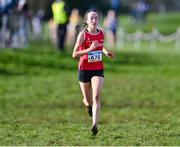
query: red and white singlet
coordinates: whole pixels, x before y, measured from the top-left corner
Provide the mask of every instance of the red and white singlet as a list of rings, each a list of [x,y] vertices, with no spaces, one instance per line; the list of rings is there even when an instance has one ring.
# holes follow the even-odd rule
[[[103,70],[104,68],[102,60],[102,52],[104,40],[104,35],[102,31],[98,29],[98,33],[97,34],[93,34],[89,32],[85,31],[87,30],[84,31],[85,35],[85,39],[83,43],[80,47],[79,50],[83,50],[89,48],[91,46],[92,42],[93,41],[97,40],[99,42],[99,46],[94,50],[80,57],[79,64],[79,70]]]

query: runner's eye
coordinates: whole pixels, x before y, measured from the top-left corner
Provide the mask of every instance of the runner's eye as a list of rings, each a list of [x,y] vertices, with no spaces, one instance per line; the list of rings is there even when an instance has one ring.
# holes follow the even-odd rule
[[[98,20],[98,17],[91,17],[90,20],[94,20],[92,19]]]

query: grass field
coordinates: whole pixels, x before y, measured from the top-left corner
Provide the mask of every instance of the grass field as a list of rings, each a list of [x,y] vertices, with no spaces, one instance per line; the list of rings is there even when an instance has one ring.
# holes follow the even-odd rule
[[[29,48],[15,50],[7,49],[0,51],[0,145],[124,145],[180,145],[180,97],[180,56],[179,51],[175,52],[171,50],[172,45],[158,45],[158,49],[155,51],[148,50],[145,46],[140,50],[133,50],[131,46],[116,52],[116,60],[112,61],[104,56],[105,62],[105,83],[101,99],[102,103],[100,117],[99,134],[95,137],[91,137],[90,129],[91,125],[91,120],[87,115],[83,107],[81,94],[77,79],[77,61],[72,60],[70,51],[64,54],[59,53],[53,49],[49,43],[44,42],[42,43],[33,43]]]

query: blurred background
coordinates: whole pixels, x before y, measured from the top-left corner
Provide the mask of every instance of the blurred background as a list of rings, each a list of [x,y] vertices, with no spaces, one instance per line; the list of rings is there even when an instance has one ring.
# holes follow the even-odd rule
[[[0,145],[15,145],[30,146],[48,145],[81,146],[89,145],[118,146],[176,146],[180,145],[180,67],[180,0],[63,0],[0,0]],[[91,121],[88,117],[83,107],[82,98],[78,81],[78,76],[77,67],[78,61],[72,59],[72,52],[78,32],[83,28],[83,19],[85,12],[89,9],[98,9],[100,18],[99,28],[103,29],[106,33],[105,48],[115,51],[116,57],[114,61],[104,56],[103,58],[105,66],[105,82],[101,97],[101,108],[99,124],[99,133],[97,137],[92,138],[90,133]]]
[[[40,40],[51,41],[51,43],[61,50],[60,48],[66,48],[58,45],[58,43],[62,42],[67,46],[73,47],[78,31],[81,29],[84,13],[89,9],[98,9],[100,13],[101,19],[100,27],[106,31],[108,35],[107,40],[111,40],[108,38],[113,38],[112,41],[107,43],[114,48],[123,48],[124,41],[129,41],[134,44],[134,48],[139,48],[141,44],[141,40],[151,41],[151,48],[155,48],[155,41],[158,40],[161,42],[175,42],[175,48],[179,47],[177,42],[176,32],[178,32],[178,28],[180,23],[179,16],[180,4],[178,0],[103,0],[95,0],[82,1],[80,0],[76,1],[66,0],[64,1],[65,5],[64,10],[67,16],[65,24],[64,22],[65,27],[63,36],[57,36],[58,28],[58,24],[57,20],[55,20],[52,7],[53,2],[57,2],[52,0],[39,0],[38,2],[34,0],[0,0],[0,47],[3,48],[19,48],[17,47],[23,48],[28,46],[32,41],[36,40]],[[111,10],[114,10],[115,16],[113,20],[112,12],[107,13]]]

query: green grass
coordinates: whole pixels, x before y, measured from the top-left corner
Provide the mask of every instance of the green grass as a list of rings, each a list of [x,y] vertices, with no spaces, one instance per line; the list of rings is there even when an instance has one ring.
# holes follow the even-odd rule
[[[152,49],[149,43],[142,43],[142,48],[139,50],[134,48],[133,44],[127,43],[125,47],[116,53],[116,60],[114,61],[105,58],[105,65],[106,69],[105,76],[105,83],[102,95],[102,102],[100,124],[99,126],[100,132],[97,137],[91,137],[90,132],[91,122],[84,110],[82,104],[82,98],[77,79],[77,61],[72,61],[70,53],[61,54],[53,50],[52,46],[47,43],[33,43],[28,49],[14,50],[7,50],[1,51],[0,58],[0,145],[180,145],[180,126],[179,128],[180,119],[179,106],[180,102],[179,98],[180,92],[180,74],[179,63],[180,65],[179,51],[174,49],[174,43],[170,44],[165,44],[157,43],[156,49]],[[168,33],[174,32],[178,23],[171,23],[170,20],[169,24],[175,24],[176,26],[164,28],[162,32]],[[158,19],[152,15],[149,20],[161,26],[162,17]],[[146,27],[152,26],[150,22]],[[166,18],[172,19],[171,16]]]
[[[105,63],[105,83],[101,99],[102,106],[101,109],[99,127],[100,133],[95,137],[91,137],[90,129],[91,125],[91,120],[85,112],[82,103],[82,97],[77,79],[77,62],[71,58],[71,48],[64,54],[58,52],[47,42],[34,42],[26,49],[16,49],[18,50],[6,49],[0,51],[0,145],[123,145],[145,145],[180,145],[180,111],[179,107],[180,103],[180,67],[180,51],[174,49],[174,43],[170,44],[164,44],[157,42],[157,47],[153,50],[147,42],[143,42],[141,49],[135,49],[132,43],[127,43],[122,50],[116,50],[116,59],[113,61],[104,57]]]
[[[179,51],[175,52],[171,50],[172,44],[168,46],[157,44],[157,50],[149,50],[144,43],[140,50],[133,49],[131,45],[124,49],[116,52],[116,60],[112,61],[104,56],[105,62],[105,83],[101,99],[102,104],[101,108],[99,127],[100,133],[95,137],[91,137],[90,129],[91,125],[91,120],[86,113],[82,104],[82,97],[77,79],[77,61],[71,59],[71,48],[67,53],[63,54],[56,52],[49,43],[41,42],[43,43],[33,43],[28,49],[16,49],[18,50],[6,49],[0,51],[0,145],[95,145],[151,145],[180,145],[180,111],[179,107],[180,103],[180,67],[180,56]]]

